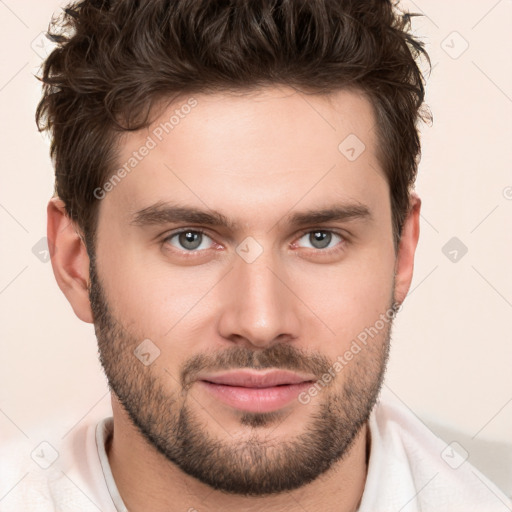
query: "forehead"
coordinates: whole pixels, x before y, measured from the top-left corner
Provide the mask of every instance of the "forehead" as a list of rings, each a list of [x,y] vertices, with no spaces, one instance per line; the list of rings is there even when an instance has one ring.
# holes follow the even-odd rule
[[[241,94],[225,93],[184,95],[162,108],[150,126],[137,132],[129,132],[122,137],[117,161],[118,169],[124,168],[123,178],[113,187],[106,202],[125,209],[127,216],[154,203],[179,200],[192,205],[211,207],[219,211],[235,208],[245,211],[248,218],[266,211],[273,205],[291,208],[300,201],[303,208],[322,201],[379,202],[387,193],[387,183],[377,158],[375,120],[371,104],[362,94],[352,91],[340,91],[327,95],[308,95],[286,87],[275,87]]]

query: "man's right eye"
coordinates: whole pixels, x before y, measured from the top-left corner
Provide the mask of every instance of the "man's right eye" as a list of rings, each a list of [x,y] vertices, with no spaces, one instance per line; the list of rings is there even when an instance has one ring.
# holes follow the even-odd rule
[[[199,250],[204,250],[212,247],[208,245],[205,239],[212,241],[210,237],[203,231],[198,229],[182,229],[170,234],[164,239],[164,243],[168,243],[175,248],[184,252],[199,252]]]

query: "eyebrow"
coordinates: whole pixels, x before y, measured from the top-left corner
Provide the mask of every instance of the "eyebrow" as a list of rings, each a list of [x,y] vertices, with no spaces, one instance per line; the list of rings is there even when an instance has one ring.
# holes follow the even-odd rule
[[[129,224],[137,226],[160,225],[180,222],[194,224],[199,224],[212,227],[223,227],[235,232],[239,225],[232,221],[220,212],[211,209],[205,210],[197,208],[170,204],[163,202],[158,202],[134,213]],[[284,217],[286,223],[293,227],[337,221],[370,220],[372,216],[369,207],[359,202],[353,202],[348,204],[336,205],[319,209],[310,209],[293,213]]]

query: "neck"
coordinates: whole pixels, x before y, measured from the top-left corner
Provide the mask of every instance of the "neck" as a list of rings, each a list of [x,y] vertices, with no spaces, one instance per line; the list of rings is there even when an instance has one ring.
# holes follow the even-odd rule
[[[269,495],[261,497],[251,497],[228,494],[215,490],[183,472],[154,448],[133,425],[123,408],[113,399],[114,433],[107,447],[107,455],[116,484],[126,506],[130,512],[141,512],[149,510],[153,512],[215,512],[219,510],[242,512],[304,512],[304,510],[321,510],[325,512],[355,512],[361,499],[366,479],[369,448],[369,430],[367,425],[362,428],[345,456],[326,472],[312,482],[292,491],[276,495]]]

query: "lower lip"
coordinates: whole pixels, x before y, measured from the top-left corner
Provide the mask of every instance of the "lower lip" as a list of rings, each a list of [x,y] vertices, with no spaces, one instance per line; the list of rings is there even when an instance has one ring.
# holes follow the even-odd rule
[[[204,388],[215,397],[226,404],[240,410],[251,412],[270,412],[278,410],[285,406],[297,398],[300,393],[311,386],[311,382],[306,382],[295,384],[276,386],[265,388],[251,388],[216,384],[205,381],[198,381]]]

